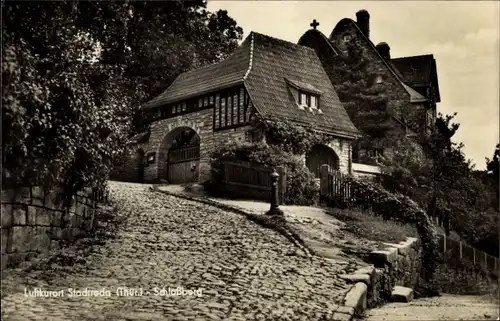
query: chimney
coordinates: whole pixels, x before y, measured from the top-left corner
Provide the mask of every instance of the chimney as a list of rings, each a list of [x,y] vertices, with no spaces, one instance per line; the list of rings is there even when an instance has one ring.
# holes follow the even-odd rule
[[[359,27],[366,37],[369,38],[369,21],[370,17],[369,12],[363,9],[363,10],[358,11],[356,14],[357,19],[357,23]]]
[[[390,49],[389,45],[385,42],[382,42],[378,44],[377,43],[376,48],[378,52],[384,59],[389,61],[391,59],[390,54]]]

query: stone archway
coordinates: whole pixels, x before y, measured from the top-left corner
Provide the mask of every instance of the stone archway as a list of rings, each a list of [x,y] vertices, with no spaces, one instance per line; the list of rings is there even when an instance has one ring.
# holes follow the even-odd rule
[[[339,169],[339,158],[337,154],[330,148],[324,145],[314,145],[311,149],[306,155],[306,165],[309,170],[314,174],[315,174],[316,178],[319,178],[320,170],[321,165],[326,164],[330,165],[331,168],[337,170]]]
[[[158,174],[159,178],[172,184],[178,184],[198,181],[199,177],[200,142],[200,136],[191,128],[186,126],[182,126],[173,129],[165,136],[160,145],[159,155]]]

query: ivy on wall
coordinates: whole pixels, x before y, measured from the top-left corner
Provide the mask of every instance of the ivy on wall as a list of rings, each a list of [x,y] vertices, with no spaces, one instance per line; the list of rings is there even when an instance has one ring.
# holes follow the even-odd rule
[[[302,155],[308,152],[315,144],[325,144],[332,138],[324,133],[317,132],[312,129],[302,126],[290,121],[282,120],[271,120],[265,119],[257,115],[253,120],[253,126],[265,134],[267,144],[281,148],[284,151],[298,155]]]

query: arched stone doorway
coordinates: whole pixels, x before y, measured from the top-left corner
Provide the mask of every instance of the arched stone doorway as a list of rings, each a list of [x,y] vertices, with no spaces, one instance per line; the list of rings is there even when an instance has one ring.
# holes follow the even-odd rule
[[[144,156],[145,154],[143,149],[141,148],[136,151],[136,178],[138,183],[143,183],[144,181],[144,163],[145,161]]]
[[[200,143],[200,137],[192,128],[186,127],[179,127],[170,131],[164,138],[160,147],[158,175],[161,180],[165,180],[172,184],[178,184],[198,181],[199,175]]]
[[[306,155],[306,165],[309,170],[314,174],[315,174],[316,178],[319,178],[320,170],[321,165],[326,164],[330,165],[331,168],[337,170],[339,169],[339,158],[335,152],[330,148],[324,145],[314,145],[311,149]]]

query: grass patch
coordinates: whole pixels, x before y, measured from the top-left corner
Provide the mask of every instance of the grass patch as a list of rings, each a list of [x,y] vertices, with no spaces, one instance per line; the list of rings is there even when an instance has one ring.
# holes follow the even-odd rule
[[[358,237],[374,241],[393,243],[398,243],[404,241],[409,237],[418,237],[418,232],[415,226],[409,224],[405,224],[395,221],[389,220],[385,220],[381,217],[377,216],[370,212],[365,212],[356,210],[352,210],[332,208],[326,208],[325,212],[346,223],[344,230],[353,234]]]

